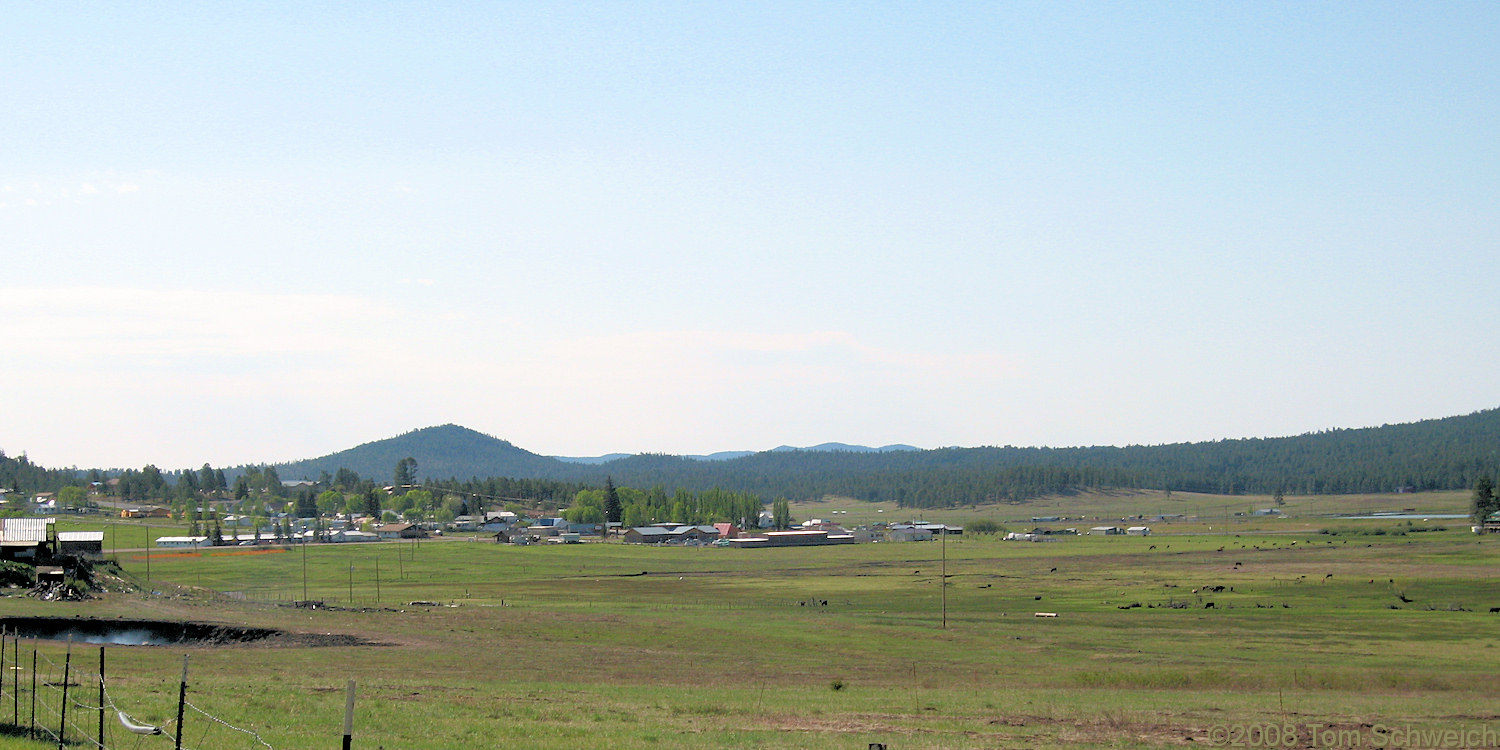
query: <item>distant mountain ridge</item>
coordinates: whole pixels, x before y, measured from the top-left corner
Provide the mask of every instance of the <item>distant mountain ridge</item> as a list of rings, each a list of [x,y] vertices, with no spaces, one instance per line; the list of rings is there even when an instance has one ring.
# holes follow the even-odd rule
[[[912,507],[1023,501],[1029,497],[1094,488],[1141,488],[1224,494],[1326,494],[1470,488],[1479,475],[1500,476],[1500,408],[1460,416],[1369,428],[1328,430],[1291,437],[1238,439],[1150,446],[1049,448],[985,447],[912,450],[900,445],[877,449],[833,443],[802,450],[788,447],[715,459],[649,454],[610,457],[601,463],[571,462],[528,452],[503,440],[452,424],[421,429],[318,458],[276,465],[281,479],[314,479],[345,467],[377,481],[389,481],[399,459],[415,457],[422,482],[500,478],[602,485],[608,476],[618,485],[701,491],[720,489],[800,499],[836,494],[869,500],[888,500]]]
[[[817,452],[882,453],[900,451],[916,451],[921,449],[913,446],[902,444],[887,445],[878,448],[834,442],[829,442],[809,447],[797,447],[784,445],[773,448],[770,452],[808,451]],[[579,457],[551,456],[558,460],[570,463],[599,465],[630,457],[634,454],[620,453],[612,453],[596,457]],[[752,455],[757,451],[722,451],[709,454],[691,454],[682,457],[698,460],[713,461],[731,460]]]

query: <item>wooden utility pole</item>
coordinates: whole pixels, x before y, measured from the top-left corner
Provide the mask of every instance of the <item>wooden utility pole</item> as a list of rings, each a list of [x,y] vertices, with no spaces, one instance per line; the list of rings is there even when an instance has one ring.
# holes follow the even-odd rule
[[[942,606],[942,628],[946,630],[946,590],[947,586],[946,563],[946,540],[947,532],[946,525],[944,523],[941,534],[942,563],[941,570]]]

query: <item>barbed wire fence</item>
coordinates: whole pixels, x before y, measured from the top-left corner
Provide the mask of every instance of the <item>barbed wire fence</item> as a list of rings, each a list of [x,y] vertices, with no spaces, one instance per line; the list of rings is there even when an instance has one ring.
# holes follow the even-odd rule
[[[160,701],[116,697],[105,674],[105,646],[98,646],[97,665],[85,666],[87,649],[76,649],[70,637],[62,662],[38,646],[37,637],[23,638],[17,631],[0,628],[0,732],[27,737],[39,743],[55,743],[59,750],[69,746],[107,750],[277,750],[259,732],[241,726],[188,700],[188,656],[184,656],[175,718],[158,719],[150,713]],[[355,681],[348,681],[343,742],[345,750],[351,747]]]

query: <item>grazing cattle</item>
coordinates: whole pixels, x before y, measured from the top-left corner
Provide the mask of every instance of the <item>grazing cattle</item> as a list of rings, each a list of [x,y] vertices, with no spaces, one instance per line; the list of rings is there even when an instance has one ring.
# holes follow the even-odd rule
[[[1204,609],[1207,609],[1216,608],[1214,602],[1210,601],[1211,602],[1207,602],[1204,606]]]
[[[1500,607],[1491,607],[1489,610],[1490,613],[1500,613]]]
[[[1056,567],[1052,567],[1049,572],[1057,572],[1058,568]]]

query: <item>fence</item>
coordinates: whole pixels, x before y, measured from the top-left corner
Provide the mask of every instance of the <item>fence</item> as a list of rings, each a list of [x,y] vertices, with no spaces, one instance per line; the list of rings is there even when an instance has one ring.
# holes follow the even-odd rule
[[[175,717],[153,725],[132,711],[132,696],[113,694],[106,676],[106,646],[98,646],[95,663],[93,648],[76,648],[70,637],[61,661],[38,647],[37,638],[22,638],[18,632],[0,628],[0,732],[28,737],[40,743],[55,743],[60,750],[66,746],[119,750],[163,749],[184,750],[225,750],[233,748],[276,750],[260,733],[238,726],[188,699],[189,661],[184,655]],[[348,681],[343,746],[347,750],[351,747],[355,683]]]

